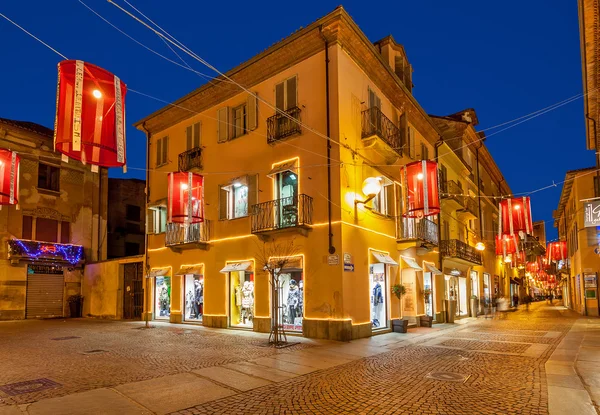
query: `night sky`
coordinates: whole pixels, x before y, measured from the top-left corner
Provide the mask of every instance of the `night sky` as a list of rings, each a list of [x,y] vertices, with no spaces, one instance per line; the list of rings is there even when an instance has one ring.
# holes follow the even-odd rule
[[[377,1],[345,1],[344,6],[370,40],[375,41],[390,34],[404,46],[413,67],[414,95],[428,114],[444,115],[472,107],[477,111],[480,130],[520,117],[581,93],[581,62],[576,2],[561,0],[508,0],[501,2],[394,1],[382,8]],[[253,2],[130,0],[133,4],[199,55],[222,71],[230,69],[334,9],[340,2],[326,0],[293,2],[269,1]],[[170,102],[193,90],[205,82],[202,78],[153,54],[124,36],[85,8],[78,0],[42,1],[21,0],[0,3],[0,11],[70,58],[88,61],[115,73],[131,88]],[[594,153],[585,149],[583,99],[574,102],[493,136],[486,143],[514,193],[527,192],[564,180],[566,170],[594,166]],[[52,128],[55,110],[57,63],[62,59],[0,17],[0,42],[2,48],[0,117],[32,121]],[[129,174],[123,175],[120,169],[113,169],[110,176],[144,178],[145,158],[144,135],[130,125],[165,104],[129,92],[127,96],[128,150]],[[160,39],[104,0],[83,0],[92,8],[130,35],[173,60],[179,60]],[[551,220],[560,195],[560,186],[532,195],[533,220],[545,220],[549,239],[557,236]],[[185,55],[184,57],[195,70],[212,75],[212,71]]]

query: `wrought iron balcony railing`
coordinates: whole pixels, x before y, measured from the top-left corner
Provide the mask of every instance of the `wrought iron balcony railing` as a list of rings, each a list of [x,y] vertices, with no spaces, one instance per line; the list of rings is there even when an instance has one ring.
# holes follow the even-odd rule
[[[466,196],[464,198],[464,206],[466,211],[467,211],[476,217],[478,217],[478,206],[477,202],[473,198]]]
[[[208,243],[210,239],[210,221],[206,220],[204,222],[191,224],[168,223],[166,229],[165,242],[165,246],[174,246],[190,244],[204,243]]]
[[[457,182],[453,180],[447,180],[444,182],[442,182],[441,186],[442,198],[450,199],[454,199],[464,206],[463,198],[462,193],[463,195],[463,190],[461,186]]]
[[[377,136],[390,146],[395,151],[400,155],[402,155],[403,140],[402,139],[401,131],[391,120],[386,117],[378,107],[373,107],[366,110],[362,111],[362,138],[368,138],[373,136]]]
[[[303,194],[294,197],[290,197],[273,200],[257,204],[252,206],[251,217],[251,232],[255,233],[265,232],[289,228],[312,225],[313,206],[313,197]]]
[[[473,247],[459,240],[452,239],[450,240],[442,240],[439,247],[443,257],[454,258],[461,259],[478,265],[482,265],[482,256],[480,251],[478,251]]]
[[[437,246],[439,242],[438,231],[438,227],[436,223],[425,218],[418,219],[412,218],[401,218],[398,222],[398,227],[397,240],[402,241],[418,240]]]
[[[279,113],[279,112],[267,119],[267,142],[270,144],[277,141],[297,133],[301,133],[300,118],[301,109],[297,107],[294,107],[284,112],[289,116]]]
[[[202,169],[202,157],[201,159],[202,152],[202,148],[196,147],[179,154],[178,163],[178,167],[180,172],[185,172],[189,171],[193,169]]]

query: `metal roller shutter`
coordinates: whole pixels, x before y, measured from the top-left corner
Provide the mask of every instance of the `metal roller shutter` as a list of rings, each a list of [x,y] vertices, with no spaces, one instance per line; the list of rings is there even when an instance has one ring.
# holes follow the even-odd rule
[[[26,313],[26,318],[40,318],[63,317],[63,301],[64,279],[63,275],[30,274],[28,277],[27,286]]]

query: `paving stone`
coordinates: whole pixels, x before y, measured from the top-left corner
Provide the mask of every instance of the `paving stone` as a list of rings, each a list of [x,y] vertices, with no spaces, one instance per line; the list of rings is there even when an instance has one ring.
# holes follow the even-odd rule
[[[224,367],[211,367],[192,371],[194,373],[213,380],[230,387],[242,391],[246,391],[273,383],[262,378],[252,376]]]

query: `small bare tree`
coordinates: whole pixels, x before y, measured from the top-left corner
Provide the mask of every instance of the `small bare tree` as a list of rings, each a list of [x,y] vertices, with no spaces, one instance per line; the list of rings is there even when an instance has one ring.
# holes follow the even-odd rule
[[[271,297],[272,301],[271,308],[271,329],[269,339],[269,343],[275,347],[284,347],[287,343],[287,339],[283,325],[280,300],[281,286],[280,274],[293,259],[293,257],[298,255],[300,251],[300,247],[294,244],[294,239],[286,241],[278,242],[274,241],[258,243],[256,257],[258,265],[268,274],[271,291]]]

